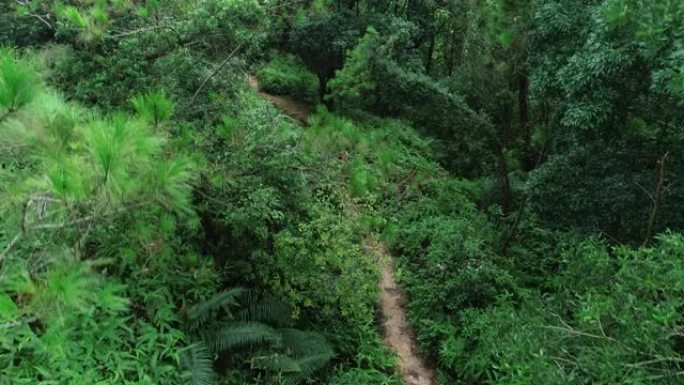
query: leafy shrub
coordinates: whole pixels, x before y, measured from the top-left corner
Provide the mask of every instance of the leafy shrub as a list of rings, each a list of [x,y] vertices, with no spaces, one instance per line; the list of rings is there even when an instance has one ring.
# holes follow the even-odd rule
[[[678,309],[682,303],[682,266],[678,261],[682,255],[683,236],[675,234],[660,235],[657,247],[636,249],[621,248],[608,250],[602,242],[590,241],[574,245],[561,252],[563,263],[558,275],[550,279],[555,285],[555,295],[529,291],[521,304],[515,307],[506,302],[482,311],[469,312],[464,322],[462,346],[475,348],[462,354],[461,377],[467,383],[481,377],[485,372],[490,384],[529,383],[533,381],[555,384],[608,384],[619,383],[678,384],[677,374],[682,358],[679,331],[684,323],[684,319]]]
[[[287,55],[279,54],[272,59],[258,70],[257,75],[261,89],[267,92],[279,95],[290,95],[296,98],[304,101],[313,103],[318,100],[318,85],[316,75],[309,71],[301,60],[292,55]]]

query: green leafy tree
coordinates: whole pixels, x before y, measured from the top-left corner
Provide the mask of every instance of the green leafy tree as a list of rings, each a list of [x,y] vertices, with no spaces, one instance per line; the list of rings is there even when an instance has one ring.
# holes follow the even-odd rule
[[[361,34],[360,29],[355,19],[342,14],[325,12],[325,13],[312,15],[303,22],[296,24],[290,35],[290,42],[293,52],[300,56],[310,69],[317,74],[319,82],[319,95],[321,99],[327,92],[327,83],[334,75],[336,70],[342,68],[345,51],[352,47]]]

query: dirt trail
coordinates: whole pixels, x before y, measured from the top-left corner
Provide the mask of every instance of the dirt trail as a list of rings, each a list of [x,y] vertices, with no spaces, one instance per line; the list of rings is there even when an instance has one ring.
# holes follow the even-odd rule
[[[261,91],[258,81],[254,75],[247,75],[246,81],[250,87],[256,91],[263,97],[269,100],[277,107],[283,111],[287,115],[297,120],[304,125],[307,125],[309,116],[313,113],[314,107],[308,104],[300,102],[289,97],[269,94]]]
[[[399,357],[399,367],[401,375],[406,385],[436,385],[434,370],[421,358],[415,339],[415,334],[412,328],[407,322],[404,307],[406,301],[404,293],[395,280],[395,262],[385,244],[379,243],[374,247],[378,255],[382,274],[380,283],[382,312],[384,320],[382,325],[386,343],[394,349]]]
[[[380,291],[380,301],[383,317],[382,328],[384,340],[397,354],[399,358],[398,366],[405,385],[436,385],[434,370],[421,358],[416,344],[414,331],[407,322],[404,308],[405,298],[404,293],[395,280],[395,263],[386,245],[379,242],[369,241],[364,245],[365,249],[376,254],[382,275],[379,283]],[[309,117],[313,111],[313,107],[285,96],[272,95],[261,91],[257,79],[252,75],[248,75],[246,80],[250,87],[256,91],[263,97],[269,100],[286,114],[306,125]]]

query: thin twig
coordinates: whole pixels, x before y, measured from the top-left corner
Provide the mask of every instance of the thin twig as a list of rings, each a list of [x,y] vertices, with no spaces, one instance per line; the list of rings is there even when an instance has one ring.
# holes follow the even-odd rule
[[[190,100],[189,105],[193,105],[196,99],[199,94],[203,89],[208,81],[218,73],[234,56],[242,47],[246,43],[244,42],[238,45],[220,64],[216,66],[216,67],[208,76],[204,78],[200,85]]]
[[[27,15],[38,19],[39,20],[49,28],[54,30],[56,28],[49,22],[45,19],[50,17],[49,13],[44,16],[42,16],[38,14],[32,13],[30,13]],[[16,3],[23,6],[27,7],[29,6],[29,2],[27,1],[15,0]]]
[[[668,151],[658,160],[659,166],[658,181],[655,190],[655,197],[652,198],[653,202],[652,208],[650,213],[645,237],[642,245],[643,247],[648,246],[652,238],[656,220],[662,197],[666,181],[666,161],[669,155]]]
[[[644,193],[648,195],[648,196],[652,202],[655,202],[655,199],[654,199],[652,194],[648,191],[640,184],[638,182],[634,182]]]
[[[60,229],[69,226],[79,224],[86,223],[98,218],[106,217],[119,214],[133,209],[142,206],[146,203],[140,203],[130,206],[126,206],[110,212],[101,214],[95,214],[72,220],[59,223],[50,223],[37,225],[29,227],[28,230],[53,229]]]
[[[684,359],[683,358],[673,357],[659,357],[657,358],[645,361],[629,364],[623,364],[623,366],[632,368],[644,366],[656,363],[671,362],[680,363],[684,363]]]
[[[110,212],[102,214],[95,214],[72,220],[59,223],[51,223],[28,226],[25,224],[26,210],[24,210],[22,221],[22,230],[13,238],[0,255],[0,264],[6,257],[8,252],[29,232],[36,230],[61,229],[70,226],[83,223],[87,223],[99,218],[106,217],[119,214],[145,205],[148,202],[142,202],[137,204],[126,206]]]
[[[0,324],[0,330],[5,329],[9,329],[17,327],[25,323],[30,323],[35,321],[39,318],[34,316],[23,320],[17,320],[4,323]]]
[[[0,252],[0,264],[6,258],[7,254],[16,244],[23,237],[24,233],[25,232],[21,232],[15,235],[15,236],[5,248],[1,254]]]
[[[568,332],[568,333],[580,336],[583,336],[598,339],[604,339],[612,341],[616,340],[610,337],[592,334],[580,331],[570,328],[566,327],[552,326],[545,326],[546,328],[551,329]]]
[[[134,30],[123,32],[121,32],[113,34],[105,35],[104,38],[111,39],[128,36],[149,31],[153,30],[162,29],[170,29],[174,31],[175,33],[175,29],[173,27],[166,25],[158,25],[160,26],[155,26],[142,28]]]

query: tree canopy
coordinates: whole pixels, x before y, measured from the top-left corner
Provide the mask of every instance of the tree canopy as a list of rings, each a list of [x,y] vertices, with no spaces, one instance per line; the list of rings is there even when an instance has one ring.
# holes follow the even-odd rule
[[[0,385],[100,384],[105,385],[276,385],[295,384],[364,385],[437,384],[490,385],[681,384],[684,367],[684,0],[449,0],[445,1],[289,0],[17,0],[0,3]],[[390,332],[397,318],[410,325],[398,338]],[[406,356],[426,364],[420,373],[411,372]]]

